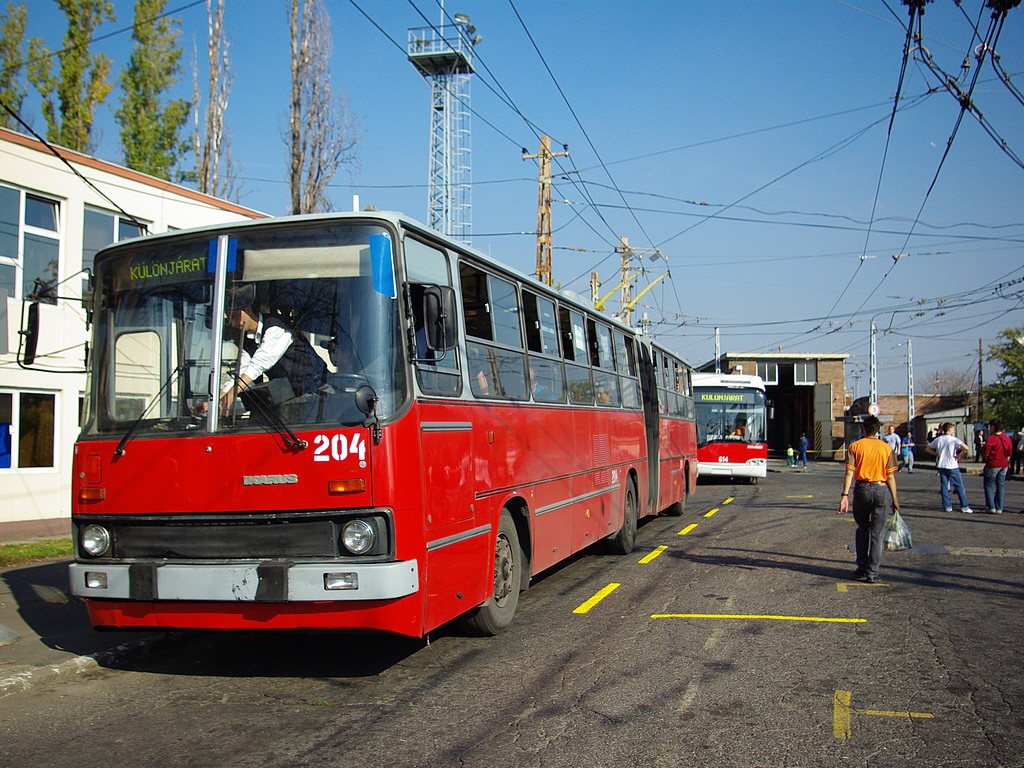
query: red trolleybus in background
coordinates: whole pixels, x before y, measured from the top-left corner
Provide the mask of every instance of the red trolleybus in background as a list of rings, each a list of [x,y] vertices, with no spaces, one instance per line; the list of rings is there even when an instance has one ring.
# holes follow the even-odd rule
[[[76,561],[69,567],[73,594],[85,599],[94,627],[357,629],[421,636],[458,616],[472,633],[493,634],[507,626],[531,577],[597,541],[622,554],[634,547],[638,517],[680,508],[696,470],[690,371],[680,360],[638,338],[626,327],[399,214],[372,212],[263,220],[124,241],[97,254],[93,281],[91,363],[82,433],[75,447],[72,516]]]
[[[767,419],[764,381],[758,376],[739,374],[694,373],[693,379],[698,444],[699,476],[748,477],[752,483],[766,477],[768,448],[767,443]]]

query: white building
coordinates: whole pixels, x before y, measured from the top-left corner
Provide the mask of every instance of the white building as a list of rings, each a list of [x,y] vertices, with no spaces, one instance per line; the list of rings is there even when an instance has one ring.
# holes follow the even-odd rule
[[[85,383],[86,323],[81,299],[88,269],[97,250],[116,241],[145,234],[262,217],[259,212],[69,150],[57,148],[65,163],[40,141],[0,127],[0,540],[69,532],[71,465]],[[57,282],[56,298],[45,300],[39,306],[41,332],[35,364],[27,370],[18,364],[23,298],[33,292],[36,279]]]

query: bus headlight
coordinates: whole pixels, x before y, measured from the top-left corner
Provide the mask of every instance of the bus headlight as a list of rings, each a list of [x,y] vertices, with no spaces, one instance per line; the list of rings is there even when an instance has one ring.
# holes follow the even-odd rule
[[[362,519],[356,519],[348,522],[342,527],[341,540],[345,548],[353,554],[358,555],[367,553],[375,546],[377,535],[375,529],[370,523]]]
[[[82,531],[80,537],[80,542],[83,552],[93,557],[98,557],[108,553],[110,548],[111,538],[109,533],[103,526],[92,524],[85,527]]]

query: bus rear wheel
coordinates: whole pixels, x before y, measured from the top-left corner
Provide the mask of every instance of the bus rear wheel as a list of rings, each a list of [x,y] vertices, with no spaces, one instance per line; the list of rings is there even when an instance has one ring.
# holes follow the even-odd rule
[[[627,479],[624,506],[624,520],[622,526],[616,534],[606,540],[607,551],[612,554],[628,554],[634,549],[637,533],[637,504],[636,491],[632,481]]]
[[[505,508],[500,517],[494,555],[494,577],[493,594],[486,602],[469,612],[460,620],[463,630],[468,634],[476,636],[495,636],[511,625],[518,603],[524,557],[515,525],[510,512]]]

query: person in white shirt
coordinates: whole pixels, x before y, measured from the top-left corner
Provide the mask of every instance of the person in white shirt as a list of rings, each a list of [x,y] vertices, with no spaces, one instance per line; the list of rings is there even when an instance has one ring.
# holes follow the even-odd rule
[[[940,426],[940,434],[926,448],[926,452],[937,457],[937,470],[940,482],[940,495],[946,512],[951,512],[953,508],[948,486],[952,483],[956,491],[962,512],[968,514],[972,513],[963,484],[958,461],[970,454],[969,446],[953,434],[954,429],[952,423],[946,422]]]
[[[900,453],[901,445],[901,438],[895,431],[895,426],[889,425],[887,428],[887,433],[880,438],[887,443],[898,461]]]
[[[247,390],[265,374],[271,379],[285,379],[290,384],[292,397],[316,393],[322,382],[325,365],[303,335],[293,332],[281,318],[255,311],[252,307],[228,310],[227,324],[242,330],[243,338],[238,377],[226,385],[221,395],[220,407],[223,414],[229,413],[236,397]]]

